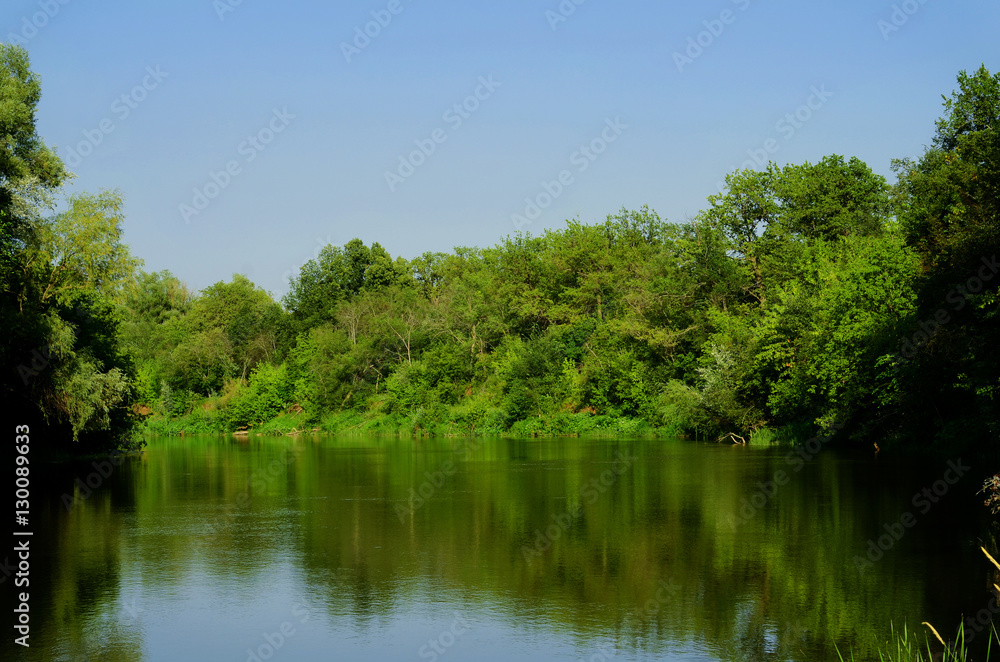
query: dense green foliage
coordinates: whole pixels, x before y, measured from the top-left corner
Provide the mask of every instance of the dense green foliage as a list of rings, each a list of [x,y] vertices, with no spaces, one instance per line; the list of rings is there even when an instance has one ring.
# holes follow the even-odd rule
[[[67,173],[32,131],[38,89],[21,50],[3,47],[4,145],[0,159],[0,217],[4,224],[4,388],[68,429],[74,438],[96,429],[125,434],[133,411],[149,415],[148,427],[164,432],[320,428],[341,431],[544,434],[585,432],[699,434],[757,441],[800,438],[836,424],[856,440],[920,439],[948,443],[996,438],[1000,430],[997,248],[1000,189],[1000,75],[961,72],[930,147],[920,159],[898,161],[895,187],[858,159],[832,155],[813,163],[734,172],[701,213],[686,223],[667,223],[650,209],[624,210],[593,226],[570,220],[563,229],[506,238],[494,247],[393,259],[381,246],[354,239],[342,247],[327,246],[294,277],[281,304],[240,274],[193,295],[172,273],[143,274],[120,240],[121,200],[115,193],[70,198],[63,213],[43,215]],[[24,370],[34,350],[45,353],[44,366]]]
[[[241,277],[214,286],[171,319],[145,298],[163,296],[140,288],[129,305],[141,374],[155,378],[144,391],[152,410],[187,417],[157,419],[155,429],[191,431],[263,426],[281,429],[321,426],[329,430],[541,434],[601,431],[696,433],[754,440],[791,439],[837,423],[855,440],[925,439],[951,443],[994,438],[998,430],[997,282],[994,278],[997,225],[999,78],[982,69],[972,75],[962,72],[931,146],[919,160],[896,163],[900,178],[894,187],[857,159],[831,155],[816,162],[732,173],[704,211],[687,223],[669,224],[647,209],[623,211],[594,226],[570,220],[564,229],[507,238],[495,247],[393,260],[380,245],[353,240],[343,247],[328,246],[295,277],[279,311]],[[204,313],[225,300],[226,311],[245,311],[245,323]],[[146,276],[182,288],[171,275]]]
[[[134,369],[129,353],[120,340],[121,313],[120,296],[140,266],[121,241],[122,201],[116,192],[70,196],[61,212],[56,212],[54,198],[69,175],[56,154],[41,141],[35,130],[35,111],[40,98],[40,84],[29,68],[27,54],[21,48],[0,44],[0,275],[0,398],[17,417],[11,425],[27,425],[36,439],[44,438],[49,449],[67,448],[75,441],[75,451],[92,452],[130,446],[135,419],[129,407],[133,397]]]

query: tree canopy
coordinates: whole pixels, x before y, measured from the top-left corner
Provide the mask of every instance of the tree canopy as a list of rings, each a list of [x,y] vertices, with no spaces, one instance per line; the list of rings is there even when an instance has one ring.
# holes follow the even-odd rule
[[[669,222],[647,208],[620,211],[593,225],[574,220],[536,236],[518,233],[488,247],[394,259],[381,245],[354,239],[341,246],[326,246],[293,277],[280,303],[240,273],[194,294],[171,272],[144,273],[121,238],[126,205],[118,192],[73,195],[57,213],[54,201],[69,173],[33,130],[40,89],[22,49],[4,46],[0,52],[0,221],[3,225],[3,389],[66,439],[80,439],[88,447],[128,447],[139,414],[150,416],[146,429],[204,431],[317,428],[402,432],[541,434],[596,431],[706,434],[737,439],[799,439],[836,424],[844,440],[958,445],[995,437],[1000,430],[997,248],[1000,244],[1000,75],[961,72],[924,155],[893,164],[899,179],[893,186],[857,158],[833,154],[816,161],[732,172],[701,213],[685,223]]]

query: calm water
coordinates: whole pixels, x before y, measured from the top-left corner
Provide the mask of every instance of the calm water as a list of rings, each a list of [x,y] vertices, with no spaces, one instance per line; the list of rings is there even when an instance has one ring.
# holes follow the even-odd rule
[[[32,649],[25,651],[4,637],[2,659],[152,661],[381,660],[831,660],[834,642],[864,659],[871,643],[888,632],[889,623],[932,621],[944,632],[989,603],[992,577],[978,552],[976,478],[961,479],[935,504],[912,497],[945,475],[946,464],[913,467],[823,449],[807,463],[788,457],[789,452],[680,441],[536,440],[379,440],[257,437],[246,440],[211,438],[153,439],[141,457],[131,458],[105,479],[92,474],[93,494],[72,485],[95,471],[89,466],[34,466],[31,577]],[[856,560],[887,527],[903,534],[882,557],[862,570]],[[894,526],[907,511],[916,519],[912,527]]]

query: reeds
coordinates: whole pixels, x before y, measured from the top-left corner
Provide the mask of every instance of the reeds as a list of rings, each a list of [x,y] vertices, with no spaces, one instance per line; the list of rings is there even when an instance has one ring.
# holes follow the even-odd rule
[[[940,652],[932,652],[931,644],[925,631],[922,641],[916,632],[908,630],[905,624],[901,633],[890,624],[890,639],[884,644],[878,647],[878,662],[972,662],[966,647],[964,624],[960,624],[955,640],[947,644],[931,623],[923,622],[943,648]],[[992,624],[987,648],[985,662],[989,662],[993,643],[996,642],[1000,647],[1000,634]],[[1000,572],[1000,565],[985,549],[981,547],[982,552]],[[838,647],[837,651],[840,662],[846,662]],[[994,587],[1000,594],[1000,586],[994,583]],[[853,651],[848,659],[854,662]]]

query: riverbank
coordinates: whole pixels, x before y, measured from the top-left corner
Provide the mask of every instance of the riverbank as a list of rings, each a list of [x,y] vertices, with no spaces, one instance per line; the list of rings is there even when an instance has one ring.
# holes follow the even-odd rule
[[[582,413],[565,413],[554,416],[544,416],[518,421],[509,426],[489,422],[477,425],[459,417],[447,417],[440,420],[431,420],[419,412],[413,416],[353,411],[328,413],[318,417],[304,412],[286,412],[253,426],[230,427],[223,416],[209,408],[199,408],[189,413],[178,416],[151,415],[145,418],[144,431],[149,434],[171,436],[206,434],[286,435],[309,432],[343,435],[378,435],[411,437],[488,436],[535,437],[581,435],[619,437],[683,437],[682,431],[672,427],[657,427],[639,419]]]
[[[302,410],[296,406],[256,425],[234,426],[216,401],[207,400],[184,414],[174,416],[152,413],[144,417],[144,434],[167,436],[179,436],[205,434],[272,436],[312,433],[359,436],[438,437],[472,436],[509,437],[516,438],[582,436],[616,438],[682,438],[759,446],[781,445],[794,446],[817,434],[816,429],[805,425],[778,429],[762,428],[743,436],[731,434],[721,436],[690,429],[680,423],[657,425],[638,418],[599,414],[589,411],[572,412],[564,411],[549,415],[539,415],[504,425],[501,410],[488,411],[473,421],[462,407],[440,408],[433,419],[424,409],[410,416],[376,411],[348,410],[317,415]]]

